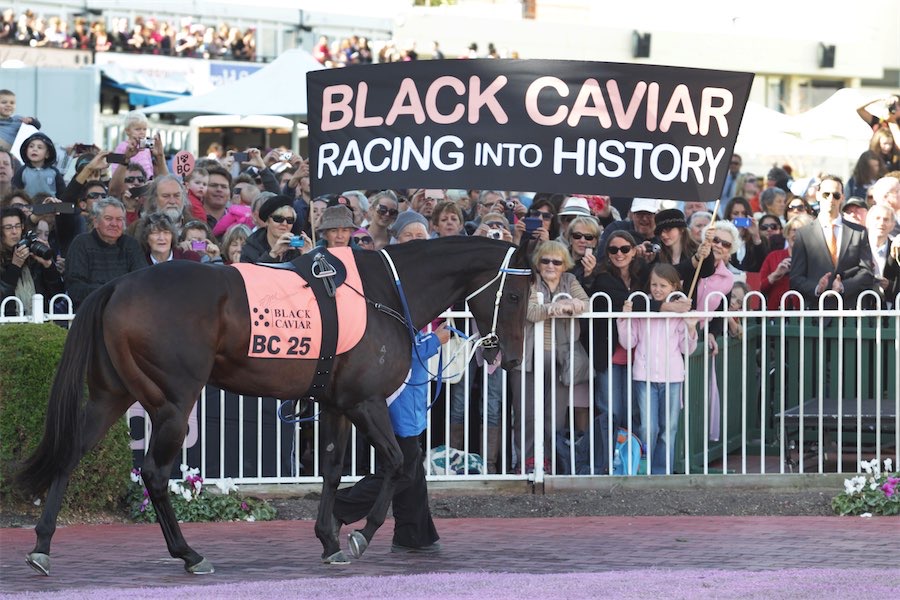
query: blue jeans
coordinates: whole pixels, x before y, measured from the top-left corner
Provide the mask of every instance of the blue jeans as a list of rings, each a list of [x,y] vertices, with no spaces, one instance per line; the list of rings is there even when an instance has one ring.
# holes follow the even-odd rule
[[[501,415],[502,389],[503,382],[501,369],[497,369],[491,374],[487,375],[487,424],[491,427],[499,427],[501,423]],[[450,422],[456,424],[463,424],[466,406],[466,382],[465,377],[458,383],[451,385],[450,396]],[[480,385],[482,380],[476,376],[477,371],[473,367],[470,371],[469,385]],[[477,382],[472,380],[473,376],[477,378]],[[480,402],[479,409],[484,405]]]
[[[649,382],[649,399],[648,396],[648,382],[635,380],[633,388],[634,397],[641,420],[641,437],[645,443],[649,454],[650,474],[670,474],[674,472],[675,454],[675,440],[681,408],[681,382],[667,383]],[[666,406],[668,388],[668,412]]]

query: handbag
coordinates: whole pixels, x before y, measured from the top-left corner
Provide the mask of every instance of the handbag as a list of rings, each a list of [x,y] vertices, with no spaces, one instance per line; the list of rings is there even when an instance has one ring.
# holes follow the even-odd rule
[[[469,346],[468,341],[453,333],[447,343],[441,345],[441,351],[430,358],[428,362],[428,368],[431,374],[443,377],[444,383],[455,384],[461,381],[466,371],[469,352]],[[449,318],[446,323],[452,327],[456,327],[453,318]],[[442,372],[438,374],[439,362],[440,356]]]
[[[557,350],[558,360],[559,379],[560,383],[566,386],[576,385],[587,382],[593,375],[594,371],[589,359],[589,355],[580,342],[576,339],[573,343],[574,348],[572,360],[572,364],[569,364],[570,360],[570,348],[560,348]]]

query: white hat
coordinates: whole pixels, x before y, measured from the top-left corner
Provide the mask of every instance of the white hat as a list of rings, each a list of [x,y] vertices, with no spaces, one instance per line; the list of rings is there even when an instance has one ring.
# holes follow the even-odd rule
[[[572,216],[576,217],[581,216],[592,216],[586,199],[578,197],[568,197],[565,202],[562,209],[558,214],[560,216]]]
[[[649,212],[655,214],[662,208],[662,200],[649,198],[634,198],[630,209],[632,213],[637,212]]]

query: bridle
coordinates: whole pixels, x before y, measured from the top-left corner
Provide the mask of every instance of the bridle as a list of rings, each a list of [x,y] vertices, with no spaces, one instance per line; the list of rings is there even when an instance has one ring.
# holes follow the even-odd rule
[[[478,347],[487,348],[497,348],[499,344],[499,337],[496,332],[500,302],[508,275],[531,276],[531,269],[521,269],[508,267],[517,247],[510,247],[507,252],[495,276],[465,298],[466,303],[487,289],[499,279],[500,283],[495,298],[490,331],[473,342],[467,358],[467,363]],[[380,249],[382,254],[392,273],[404,313],[408,331],[414,344],[416,335],[405,294],[397,271],[389,253],[384,249]]]

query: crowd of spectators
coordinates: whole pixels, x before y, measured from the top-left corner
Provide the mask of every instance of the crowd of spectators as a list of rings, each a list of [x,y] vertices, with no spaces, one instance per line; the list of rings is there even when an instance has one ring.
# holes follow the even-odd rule
[[[39,15],[28,9],[18,14],[11,8],[3,9],[0,27],[0,44],[86,50],[94,52],[117,52],[225,60],[253,61],[257,60],[256,31],[252,28],[241,29],[223,22],[216,24],[197,23],[190,16],[175,21],[139,16],[132,21],[125,17],[97,18],[90,20],[83,16]],[[322,64],[330,68],[361,64],[410,61],[421,58],[415,42],[383,41],[374,50],[369,39],[359,35],[330,39],[322,35],[313,48],[313,56]],[[473,42],[461,58],[514,58],[517,54],[498,50],[493,43],[488,43],[486,51],[480,52],[478,44]],[[436,40],[425,56],[432,59],[446,58]]]
[[[88,50],[94,52],[118,52],[213,59],[252,61],[256,59],[255,29],[251,28],[243,30],[223,22],[215,25],[198,23],[188,17],[174,22],[139,16],[132,21],[125,17],[89,20],[82,16],[66,18],[57,15],[46,17],[27,10],[17,15],[13,9],[8,8],[3,11],[0,27],[0,44],[14,44],[28,46]]]
[[[892,306],[900,288],[900,173],[893,162],[900,149],[896,96],[859,110],[873,127],[874,150],[865,148],[847,186],[838,175],[793,176],[788,166],[773,166],[764,176],[743,171],[741,157],[733,154],[721,204],[544,192],[454,189],[349,190],[340,195],[310,196],[308,161],[282,148],[220,151],[199,158],[186,178],[172,175],[159,137],[141,113],[129,113],[124,120],[125,139],[114,149],[122,164],[112,165],[107,148],[57,148],[49,131],[30,136],[17,156],[0,149],[0,190],[3,232],[0,271],[1,294],[26,301],[35,291],[67,291],[76,306],[93,290],[119,275],[170,260],[192,260],[212,265],[239,262],[287,262],[317,246],[376,250],[393,243],[447,236],[479,236],[531,244],[534,275],[527,320],[544,324],[544,383],[510,373],[511,407],[530,407],[534,385],[543,385],[548,398],[573,398],[573,413],[547,401],[545,445],[553,444],[557,430],[599,431],[598,448],[607,448],[609,413],[614,426],[639,431],[652,454],[651,473],[671,473],[683,378],[682,359],[699,346],[715,353],[722,336],[742,336],[739,319],[699,319],[690,312],[753,309],[750,292],[761,292],[772,311],[818,306],[823,293],[828,307],[841,297],[846,307]],[[491,472],[511,467],[500,463],[503,381],[497,364],[488,364],[482,404],[486,462]],[[480,376],[451,386],[450,445],[466,446],[467,405]],[[16,115],[14,92],[0,89],[0,141],[11,141],[21,123],[41,124],[34,116]],[[611,325],[606,317],[578,324],[579,316],[590,310],[603,313],[666,311],[673,317],[644,328],[626,318]],[[524,445],[515,452],[517,469],[533,468],[534,431],[526,428],[532,419],[527,413],[512,415],[513,431],[525,431]],[[533,370],[533,328],[529,328],[524,371]],[[628,411],[621,403],[631,397],[648,399]],[[598,456],[596,468],[605,473],[611,457]],[[587,421],[592,403],[598,412],[596,427]],[[75,213],[45,205],[75,204]],[[595,397],[588,397],[590,377],[595,377]]]

